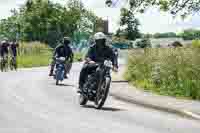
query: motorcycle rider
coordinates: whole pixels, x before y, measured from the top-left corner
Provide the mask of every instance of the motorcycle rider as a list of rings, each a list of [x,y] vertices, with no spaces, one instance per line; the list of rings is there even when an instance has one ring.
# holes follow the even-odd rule
[[[15,60],[17,56],[17,48],[19,47],[19,43],[18,45],[17,41],[13,41],[10,45],[10,49],[11,55]]]
[[[62,57],[66,57],[66,61],[69,60],[69,62],[66,62],[65,67],[65,78],[68,78],[69,76],[70,71],[72,66],[73,60],[73,52],[69,45],[71,43],[71,39],[68,37],[64,37],[63,39],[63,43],[58,45],[55,49],[54,53],[53,54],[53,60],[51,64],[51,69],[49,75],[49,76],[53,76],[53,73],[56,62],[56,56],[57,58]]]
[[[3,39],[5,40],[1,42],[1,49],[0,54],[3,60],[8,61],[9,48],[9,44],[7,39]]]
[[[78,94],[79,93],[81,93],[83,86],[85,82],[85,80],[87,76],[91,71],[96,69],[98,67],[94,64],[98,63],[102,63],[106,60],[104,59],[110,59],[112,62],[114,66],[113,70],[116,71],[117,71],[117,65],[118,67],[116,60],[115,55],[112,48],[106,45],[106,37],[104,33],[100,32],[99,32],[94,35],[95,44],[90,47],[85,59],[85,62],[82,69],[80,73],[79,82]]]
[[[1,56],[1,51],[2,47],[1,49],[2,45],[2,42],[0,40],[0,58]]]

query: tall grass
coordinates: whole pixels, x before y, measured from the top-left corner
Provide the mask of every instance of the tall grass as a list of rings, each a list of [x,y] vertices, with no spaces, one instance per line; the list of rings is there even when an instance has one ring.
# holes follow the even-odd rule
[[[127,71],[126,75],[126,79],[138,86],[150,91],[156,92],[163,95],[167,95],[179,97],[186,97],[200,100],[200,79],[199,81],[200,73],[200,48],[175,48],[177,49],[172,48],[156,49],[134,50],[129,53],[129,62]]]
[[[51,63],[52,55],[54,49],[50,48],[48,45],[38,42],[21,42],[19,47],[18,54],[19,55],[17,60],[18,64],[19,67],[23,68],[36,67],[47,66]],[[78,52],[74,53],[74,61],[82,61],[83,53],[76,53]]]
[[[18,54],[18,63],[19,67],[32,67],[47,66],[49,63],[52,56],[52,50],[45,44],[43,44],[39,42],[29,42],[31,43],[22,42],[19,47]]]

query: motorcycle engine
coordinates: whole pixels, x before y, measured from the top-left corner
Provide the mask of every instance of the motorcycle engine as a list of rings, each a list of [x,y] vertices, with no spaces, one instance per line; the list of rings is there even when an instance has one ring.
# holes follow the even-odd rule
[[[90,100],[94,100],[95,96],[96,96],[97,86],[97,80],[95,75],[89,75],[87,84],[87,88],[88,96]]]

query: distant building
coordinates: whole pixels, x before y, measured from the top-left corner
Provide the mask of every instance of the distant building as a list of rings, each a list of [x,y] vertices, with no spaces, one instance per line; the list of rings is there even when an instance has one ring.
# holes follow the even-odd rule
[[[110,33],[109,32],[109,24],[108,20],[104,20],[100,19],[97,21],[96,22],[96,23],[94,27],[94,31],[95,33],[98,32],[102,32],[106,34]]]

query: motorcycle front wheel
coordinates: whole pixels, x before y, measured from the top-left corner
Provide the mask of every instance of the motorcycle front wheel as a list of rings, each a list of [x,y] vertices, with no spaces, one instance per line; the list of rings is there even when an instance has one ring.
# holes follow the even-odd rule
[[[55,73],[56,85],[59,85],[59,81],[61,81],[61,77],[60,79],[62,72],[63,71],[58,70],[57,69]]]
[[[95,108],[97,109],[101,109],[105,103],[106,99],[107,99],[110,87],[111,79],[110,77],[106,77],[103,83],[102,84],[100,89],[98,89],[97,95],[95,101]]]
[[[56,85],[59,85],[59,80],[57,78],[56,83]]]

